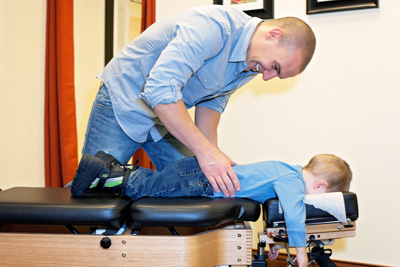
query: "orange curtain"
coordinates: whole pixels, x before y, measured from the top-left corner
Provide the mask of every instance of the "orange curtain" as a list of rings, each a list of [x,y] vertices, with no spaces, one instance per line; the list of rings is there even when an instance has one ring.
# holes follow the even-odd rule
[[[77,140],[74,85],[74,54],[73,31],[73,0],[47,0],[47,7],[46,53],[45,76],[45,180],[46,187],[61,187],[72,180],[78,163],[77,154]]]
[[[141,32],[142,32],[155,22],[155,0],[143,0],[142,3],[142,8],[141,27]]]
[[[141,28],[141,32],[142,32],[148,27],[155,22],[155,0],[143,0],[142,3],[142,7]],[[137,160],[139,160],[138,165],[139,165],[145,168],[151,168],[155,170],[154,164],[152,163],[147,154],[141,147],[134,155],[133,154],[132,160],[134,164]]]

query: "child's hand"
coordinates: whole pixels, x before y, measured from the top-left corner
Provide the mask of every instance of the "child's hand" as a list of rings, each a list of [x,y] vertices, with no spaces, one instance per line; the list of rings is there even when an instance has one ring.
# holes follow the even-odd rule
[[[277,249],[275,249],[274,244],[269,244],[270,250],[269,248],[268,255],[268,259],[272,260],[271,261],[275,260],[278,256],[279,254],[279,250]]]
[[[297,252],[297,256],[296,257],[297,263],[299,267],[307,267],[308,265],[308,259],[305,247],[296,247]]]

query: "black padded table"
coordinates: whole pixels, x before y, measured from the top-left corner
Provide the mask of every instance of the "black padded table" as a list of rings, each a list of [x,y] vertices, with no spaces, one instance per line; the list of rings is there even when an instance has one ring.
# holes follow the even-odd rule
[[[110,262],[116,266],[213,266],[224,265],[247,266],[251,265],[266,266],[265,255],[265,244],[282,242],[285,237],[279,228],[266,228],[264,233],[259,233],[259,253],[253,257],[252,239],[253,233],[248,221],[255,221],[260,217],[261,205],[253,200],[234,198],[143,198],[134,202],[132,199],[104,193],[88,194],[81,197],[71,197],[70,188],[42,188],[16,187],[0,192],[0,224],[26,224],[102,226],[109,228],[120,229],[117,234],[98,231],[93,234],[74,235],[61,233],[43,233],[28,232],[0,232],[0,244],[7,244],[0,247],[0,256],[4,262],[9,262],[17,266],[109,266]],[[320,240],[343,238],[355,236],[355,222],[344,225],[337,223],[324,223],[307,226],[307,241],[311,235]],[[152,226],[175,227],[206,227],[207,229],[199,233],[178,236],[141,233],[135,229]],[[266,221],[273,224],[283,220],[283,214],[279,213],[278,199],[266,201],[263,206]],[[357,198],[355,194],[349,193],[344,195],[348,218],[353,221],[358,218]],[[317,210],[312,219],[321,218],[325,216]],[[133,230],[130,235],[124,225],[128,221]],[[326,229],[327,224],[331,225]]]
[[[17,187],[0,192],[0,224],[19,224],[64,225],[71,230],[73,225],[95,226],[91,234],[66,234],[62,232],[35,232],[37,227],[26,227],[28,231],[8,231],[9,227],[4,227],[5,231],[0,232],[0,245],[0,256],[3,262],[13,263],[13,266],[111,266],[192,266],[206,267],[223,265],[250,266],[252,261],[252,229],[245,220],[258,220],[262,206],[255,201],[241,199],[175,198],[144,198],[134,202],[130,199],[108,194],[88,194],[81,197],[71,197],[70,188],[27,188]],[[207,229],[193,229],[197,232],[177,236],[177,231],[173,231],[175,226],[183,226]],[[161,226],[170,228],[170,233],[162,234],[149,226]],[[117,232],[106,230],[96,226],[119,229]],[[125,222],[132,222],[133,228],[125,227]],[[150,228],[144,231],[136,231],[144,226]]]
[[[178,227],[206,227],[215,226],[234,221],[255,221],[259,218],[261,209],[260,204],[252,200],[235,198],[144,198],[135,202],[129,198],[122,198],[114,194],[102,193],[88,194],[81,197],[71,197],[70,188],[47,188],[25,187],[16,187],[0,192],[0,223],[32,224],[67,225],[80,225],[101,226],[115,228],[120,228],[128,218],[134,228],[138,228],[155,226]]]
[[[71,197],[70,188],[47,188],[25,187],[16,187],[6,190],[0,192],[0,223],[29,224],[70,225],[78,225],[101,226],[119,229],[128,218],[130,205],[134,201],[129,198],[122,198],[112,194],[103,193],[93,194],[77,198]]]
[[[260,204],[252,200],[236,198],[143,198],[133,203],[130,210],[131,225],[135,228],[139,228],[153,226],[182,227],[205,227],[216,226],[237,220],[240,221],[256,221],[260,215]]]

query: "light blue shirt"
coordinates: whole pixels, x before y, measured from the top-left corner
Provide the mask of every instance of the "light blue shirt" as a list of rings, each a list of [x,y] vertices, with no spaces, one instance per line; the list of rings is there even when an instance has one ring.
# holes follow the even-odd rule
[[[186,107],[203,106],[222,113],[232,93],[253,78],[256,73],[252,71],[244,72],[247,67],[246,55],[250,40],[261,19],[253,18],[238,10],[228,7],[214,5],[189,10],[167,18],[150,26],[147,30],[123,49],[110,62],[99,76],[108,89],[117,121],[126,134],[136,142],[146,142],[149,132],[154,141],[158,141],[168,132],[152,109],[159,104],[175,103],[182,99]]]
[[[242,165],[235,165],[233,168],[239,180],[241,186],[241,190],[236,192],[235,197],[252,199],[262,203],[271,198],[278,197],[283,210],[290,246],[305,246],[306,238],[306,232],[305,223],[306,215],[304,199],[305,195],[305,182],[303,178],[301,166],[294,166],[278,161],[266,161],[257,163]],[[214,197],[223,197],[222,193],[214,193]]]

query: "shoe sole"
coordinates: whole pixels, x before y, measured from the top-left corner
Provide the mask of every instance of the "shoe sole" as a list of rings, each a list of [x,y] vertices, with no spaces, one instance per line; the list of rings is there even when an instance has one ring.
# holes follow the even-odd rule
[[[93,181],[98,175],[105,166],[105,164],[99,159],[95,157],[91,156],[87,154],[83,154],[82,158],[80,162],[72,183],[71,192],[72,196],[79,196],[83,195]]]

